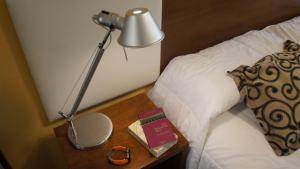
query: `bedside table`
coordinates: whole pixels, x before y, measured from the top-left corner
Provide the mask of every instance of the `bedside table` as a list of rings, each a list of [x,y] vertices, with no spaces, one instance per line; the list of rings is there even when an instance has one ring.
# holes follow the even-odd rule
[[[138,114],[141,112],[147,111],[155,108],[155,106],[144,93],[143,93],[121,102],[99,111],[111,118],[113,125],[113,133],[107,142],[91,150],[77,150],[70,144],[67,138],[67,125],[65,124],[54,129],[59,145],[65,158],[69,169],[112,169],[110,168],[127,169],[152,168],[158,169],[159,168],[185,168],[186,157],[189,149],[188,142],[177,129],[173,126],[173,130],[178,136],[178,142],[164,154],[157,158],[151,155],[149,151],[132,136],[129,133],[127,127],[138,119]],[[111,147],[116,145],[121,145],[129,147],[131,151],[131,161],[129,164],[122,166],[116,166],[109,163],[106,154],[110,151]]]

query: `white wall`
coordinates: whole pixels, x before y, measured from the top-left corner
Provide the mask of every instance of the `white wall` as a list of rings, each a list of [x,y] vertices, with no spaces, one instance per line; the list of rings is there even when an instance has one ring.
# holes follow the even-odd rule
[[[102,39],[106,31],[92,22],[91,16],[97,13],[103,9],[124,15],[127,10],[136,7],[145,7],[149,9],[156,20],[160,25],[161,21],[161,0],[153,0],[149,1],[143,0],[92,0],[88,1],[78,0],[28,0],[24,1],[18,0],[7,0],[7,4],[21,43],[37,89],[39,93],[45,110],[50,121],[54,120],[60,117],[57,113],[63,105],[72,87],[76,81],[97,45]],[[152,46],[148,48],[136,49],[127,49],[129,58],[129,62],[125,61],[123,50],[117,43],[116,39],[120,33],[116,30],[113,34],[112,43],[106,51],[85,96],[81,104],[80,109],[91,106],[155,81],[159,74],[160,60],[160,45]],[[73,94],[64,111],[68,113],[75,98]],[[75,91],[78,91],[80,85],[78,85]]]

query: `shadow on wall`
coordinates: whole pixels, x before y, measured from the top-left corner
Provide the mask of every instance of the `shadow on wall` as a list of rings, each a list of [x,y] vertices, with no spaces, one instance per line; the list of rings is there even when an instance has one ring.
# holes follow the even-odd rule
[[[67,169],[66,165],[63,160],[64,158],[61,153],[56,153],[60,151],[55,137],[45,137],[47,138],[43,138],[39,144],[35,146],[34,150],[31,153],[27,158],[27,161],[22,168],[23,169],[41,169],[41,167],[44,169]]]
[[[12,169],[10,165],[7,161],[2,152],[1,151],[0,149],[0,169]]]
[[[0,148],[6,158],[14,169],[62,169],[67,167],[57,145],[53,131],[53,128],[62,123],[50,124],[47,120],[39,99],[37,92],[34,87],[33,82],[28,69],[27,64],[15,31],[9,16],[4,0],[0,0]]]

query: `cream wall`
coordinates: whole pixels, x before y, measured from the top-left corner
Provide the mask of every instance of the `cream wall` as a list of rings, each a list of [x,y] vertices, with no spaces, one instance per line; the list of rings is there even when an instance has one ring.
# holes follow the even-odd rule
[[[16,33],[9,16],[4,0],[0,0],[0,84],[0,148],[14,169],[59,169],[66,168],[63,158],[56,142],[53,132],[54,127],[62,123],[62,121],[50,124],[46,120],[45,114],[40,102],[26,63],[25,58],[20,46]],[[148,88],[144,88],[131,94],[103,105],[99,108],[107,106],[141,92],[145,92]]]

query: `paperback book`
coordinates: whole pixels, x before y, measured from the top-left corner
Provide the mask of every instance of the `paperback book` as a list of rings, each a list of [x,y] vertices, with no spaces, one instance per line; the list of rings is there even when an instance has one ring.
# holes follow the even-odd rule
[[[139,119],[145,135],[149,148],[153,148],[157,147],[173,142],[177,140],[172,129],[169,121],[166,117],[162,109],[160,108],[156,108],[156,109],[149,111],[140,113],[139,115]]]
[[[137,120],[129,126],[128,125],[128,130],[130,134],[138,140],[142,145],[146,147],[151,154],[156,157],[158,157],[162,155],[164,153],[174,145],[177,143],[177,135],[174,133],[176,140],[172,142],[168,143],[158,147],[153,148],[149,148],[147,140],[144,133],[143,129],[141,125],[140,120]]]

